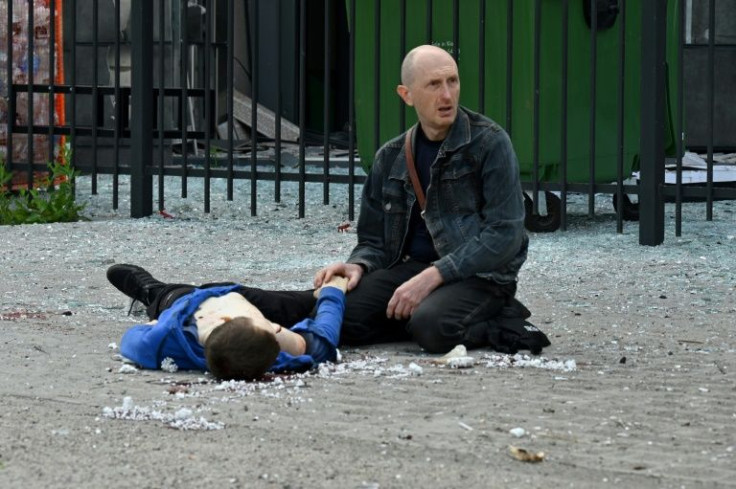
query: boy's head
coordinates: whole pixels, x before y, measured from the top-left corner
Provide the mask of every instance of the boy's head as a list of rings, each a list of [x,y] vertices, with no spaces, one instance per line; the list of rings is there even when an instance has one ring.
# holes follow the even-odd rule
[[[237,317],[227,321],[213,330],[205,344],[205,357],[210,372],[219,379],[228,380],[253,380],[261,377],[274,362],[280,350],[279,345],[273,332],[260,327],[256,326],[251,318]]]

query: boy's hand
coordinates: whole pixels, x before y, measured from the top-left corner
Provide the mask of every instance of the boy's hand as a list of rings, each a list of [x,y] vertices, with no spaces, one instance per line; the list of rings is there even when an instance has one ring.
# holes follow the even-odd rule
[[[340,290],[344,293],[346,293],[348,285],[348,278],[343,276],[334,275],[330,279],[314,292],[315,298],[319,298],[319,292],[325,287],[332,287],[336,288]]]

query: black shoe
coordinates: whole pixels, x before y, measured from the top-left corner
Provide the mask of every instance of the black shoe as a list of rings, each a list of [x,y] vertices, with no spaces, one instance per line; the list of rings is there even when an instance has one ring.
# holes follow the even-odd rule
[[[117,264],[108,268],[107,273],[107,279],[116,288],[135,301],[138,301],[147,307],[151,304],[165,284],[155,279],[148,271],[138,266],[127,264]]]

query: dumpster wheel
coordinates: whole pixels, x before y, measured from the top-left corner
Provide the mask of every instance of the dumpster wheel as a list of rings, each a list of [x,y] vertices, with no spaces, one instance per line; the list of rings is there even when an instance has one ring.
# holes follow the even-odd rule
[[[546,211],[546,215],[533,214],[533,200],[524,192],[524,201],[526,214],[525,219],[525,226],[529,231],[536,232],[553,232],[557,230],[561,223],[561,200],[557,195],[549,191],[545,191]]]
[[[623,205],[622,210],[622,216],[624,220],[629,221],[639,221],[639,204],[632,202],[627,194],[623,194],[623,198],[622,201]],[[618,197],[616,193],[614,193],[612,199],[614,209],[618,212],[619,205],[618,201]]]

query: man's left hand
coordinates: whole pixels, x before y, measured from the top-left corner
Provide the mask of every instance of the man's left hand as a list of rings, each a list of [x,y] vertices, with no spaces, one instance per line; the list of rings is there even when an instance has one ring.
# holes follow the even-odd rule
[[[436,267],[431,266],[404,283],[396,289],[388,304],[387,313],[387,317],[400,320],[409,318],[414,312],[419,305],[429,294],[443,283],[443,279]]]

